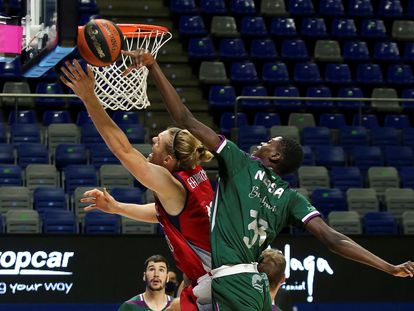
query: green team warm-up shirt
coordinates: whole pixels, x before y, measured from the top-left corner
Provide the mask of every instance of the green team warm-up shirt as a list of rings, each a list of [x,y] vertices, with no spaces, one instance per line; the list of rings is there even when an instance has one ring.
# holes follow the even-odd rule
[[[213,202],[211,214],[211,232],[212,264],[214,269],[224,265],[257,262],[261,253],[275,238],[286,225],[301,225],[320,214],[303,195],[289,188],[288,183],[284,181],[271,169],[265,167],[259,159],[255,158],[239,149],[233,142],[223,139],[215,152],[219,165],[219,183]]]

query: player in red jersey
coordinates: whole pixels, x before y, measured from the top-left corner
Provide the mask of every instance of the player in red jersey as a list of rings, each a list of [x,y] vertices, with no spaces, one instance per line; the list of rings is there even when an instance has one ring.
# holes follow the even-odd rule
[[[117,214],[141,221],[159,223],[163,226],[166,238],[172,252],[178,268],[191,280],[191,285],[185,288],[180,295],[180,302],[183,310],[197,310],[197,305],[200,310],[211,310],[211,293],[198,288],[210,288],[210,278],[208,274],[211,268],[208,209],[213,197],[213,192],[209,181],[205,172],[198,163],[212,159],[212,154],[191,134],[186,130],[171,128],[153,138],[152,152],[147,159],[131,145],[126,136],[105,111],[94,92],[95,79],[90,68],[86,74],[77,60],[71,65],[68,61],[62,69],[63,74],[60,79],[83,101],[94,124],[107,145],[114,154],[137,180],[155,193],[155,203],[143,205],[121,203],[116,201],[106,190],[102,191],[96,189],[85,192],[85,197],[81,201],[92,203],[85,210],[99,209],[105,212]],[[195,296],[193,295],[199,292],[205,296]]]

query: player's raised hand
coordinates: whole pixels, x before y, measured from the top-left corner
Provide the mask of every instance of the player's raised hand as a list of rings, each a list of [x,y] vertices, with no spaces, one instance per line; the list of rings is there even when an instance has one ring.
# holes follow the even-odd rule
[[[131,65],[123,72],[123,76],[128,74],[134,69],[138,69],[142,67],[143,66],[150,66],[154,64],[155,60],[151,53],[144,49],[136,49],[138,50],[130,51],[121,51],[121,52],[124,56],[128,56],[131,57],[132,61]]]
[[[400,277],[414,277],[414,262],[408,261],[406,262],[395,266],[395,270],[392,274],[395,276]]]
[[[79,62],[75,59],[72,63],[66,61],[64,66],[60,67],[63,74],[60,76],[60,80],[67,86],[72,89],[75,94],[84,101],[95,94],[94,93],[95,79],[91,68],[87,65],[87,72],[85,72]]]
[[[105,187],[104,190],[95,189],[87,191],[84,194],[85,197],[80,199],[80,202],[85,203],[89,203],[91,204],[84,208],[85,211],[89,211],[97,209],[107,213],[116,214],[118,210],[118,203],[107,191]]]

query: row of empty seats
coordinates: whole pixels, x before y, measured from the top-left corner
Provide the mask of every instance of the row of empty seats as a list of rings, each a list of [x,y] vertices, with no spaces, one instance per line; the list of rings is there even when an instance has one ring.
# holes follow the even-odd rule
[[[345,15],[359,17],[369,17],[375,15],[383,17],[391,17],[395,18],[404,17],[414,17],[414,5],[409,1],[406,2],[398,0],[389,1],[385,0],[376,1],[366,0],[352,0],[348,1],[338,0],[321,0],[317,1],[309,0],[262,0],[258,1],[250,0],[233,0],[229,1],[221,0],[199,0],[199,7],[194,0],[170,0],[170,11],[174,14],[193,14],[198,12],[208,15],[223,15],[228,14],[237,16],[240,15],[254,15],[259,14],[272,16],[285,15],[289,14],[294,15],[318,15],[326,17],[335,16],[341,16]]]

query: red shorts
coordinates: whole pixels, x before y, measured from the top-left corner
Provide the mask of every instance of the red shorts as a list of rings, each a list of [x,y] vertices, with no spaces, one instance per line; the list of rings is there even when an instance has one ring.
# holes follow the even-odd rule
[[[196,296],[193,293],[193,289],[192,285],[187,285],[189,286],[184,287],[180,295],[180,306],[182,311],[198,311],[196,300],[197,300]]]

